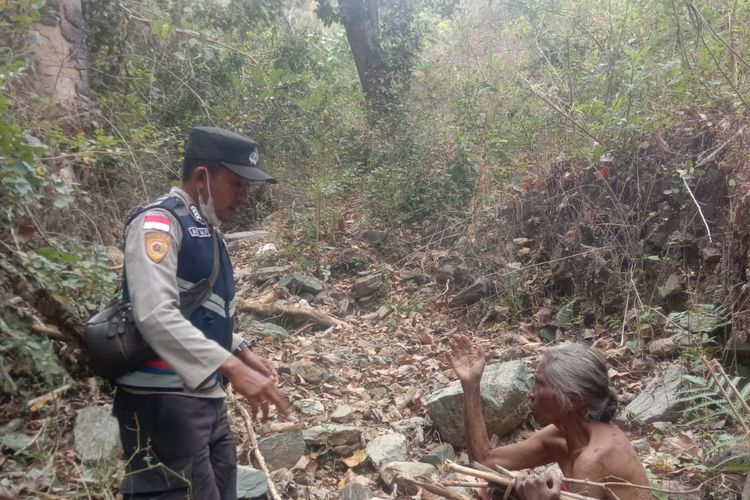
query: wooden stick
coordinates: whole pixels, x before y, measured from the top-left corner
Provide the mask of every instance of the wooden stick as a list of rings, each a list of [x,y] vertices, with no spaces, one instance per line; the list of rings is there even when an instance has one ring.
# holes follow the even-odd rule
[[[261,425],[258,430],[258,434],[262,436],[274,433],[291,431],[304,429],[306,426],[304,422],[274,422],[272,423],[266,423]]]
[[[277,491],[266,462],[258,447],[257,438],[254,429],[252,420],[248,412],[241,403],[232,398],[235,404],[241,411],[245,425],[249,435],[252,447],[253,447],[252,451],[261,469],[267,477],[268,493],[272,500],[282,500],[282,498]]]
[[[662,489],[649,486],[639,485],[633,484],[624,480],[618,481],[597,482],[593,481],[568,478],[564,476],[560,479],[564,482],[600,487],[607,489],[611,487],[626,487],[653,491],[657,492],[677,495],[682,494],[691,494],[701,490],[697,489],[683,491]],[[446,462],[449,469],[468,475],[481,478],[501,485],[508,483],[513,484],[513,479],[514,473],[510,471],[511,477],[509,478],[488,472],[465,467],[459,465],[452,462]],[[561,497],[576,498],[580,500],[589,499],[593,498],[568,492],[561,492]],[[486,466],[481,466],[486,469]]]
[[[438,484],[426,481],[406,475],[400,475],[399,478],[418,486],[430,492],[441,496],[450,500],[471,500],[471,497],[444,487]]]
[[[258,314],[265,316],[279,316],[286,315],[292,317],[310,320],[327,327],[340,327],[351,328],[348,324],[329,314],[310,308],[303,308],[298,305],[292,306],[284,305],[273,303],[268,303],[258,300],[248,299],[240,303],[239,312],[248,312]]]
[[[477,470],[472,468],[462,466],[449,461],[445,463],[449,469],[464,474],[483,479],[495,484],[503,486],[507,488],[514,484],[514,479],[509,477],[505,477],[495,473]],[[578,500],[595,500],[591,497],[580,495],[574,493],[561,491],[559,496],[562,498],[568,498]],[[622,485],[620,482],[618,485]]]
[[[707,231],[707,235],[710,243],[712,243],[712,239],[711,232],[700,205],[689,186],[684,176],[682,176],[683,183],[686,189],[694,203],[697,209],[701,219]]]
[[[56,389],[41,396],[32,399],[27,402],[27,408],[31,411],[37,411],[48,402],[59,398],[59,395],[71,388],[73,386],[70,384],[66,384]]]

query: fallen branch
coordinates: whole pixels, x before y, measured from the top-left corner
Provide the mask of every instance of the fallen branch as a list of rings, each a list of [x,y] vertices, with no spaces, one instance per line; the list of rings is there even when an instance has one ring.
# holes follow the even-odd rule
[[[445,463],[449,469],[459,473],[479,478],[503,486],[513,485],[515,473],[496,465],[499,470],[500,474],[493,473],[488,467],[478,463],[473,463],[472,466],[477,468],[468,468],[449,461]],[[664,489],[641,485],[637,485],[623,480],[615,481],[598,482],[586,480],[568,478],[563,476],[561,480],[566,483],[579,484],[589,486],[600,487],[608,490],[612,487],[624,487],[645,490],[673,495],[690,494],[700,491],[700,488],[681,491]],[[581,500],[592,500],[592,497],[585,496],[569,492],[560,492],[561,498],[571,498]]]
[[[309,307],[303,307],[299,305],[284,305],[273,302],[273,304],[267,300],[267,295],[257,299],[247,299],[240,303],[239,308],[240,312],[259,314],[265,316],[287,316],[312,321],[318,324],[328,327],[339,327],[350,328],[350,325],[329,314]]]
[[[252,420],[246,408],[234,399],[232,394],[232,398],[235,403],[236,407],[240,409],[251,443],[252,447],[251,451],[254,455],[261,469],[267,477],[268,494],[272,500],[283,500],[277,491],[266,462],[262,454],[259,449],[256,435],[254,429]]]
[[[695,166],[695,168],[699,168],[703,166],[717,158],[720,153],[731,143],[744,132],[745,127],[743,126],[731,137],[726,141],[718,147],[710,154],[704,158],[699,161]]]
[[[405,475],[400,475],[399,478],[403,480],[411,483],[437,495],[439,495],[450,500],[471,500],[471,497],[468,496],[456,491],[447,488],[435,483],[430,482],[420,479]]]
[[[266,423],[261,425],[258,430],[258,434],[262,436],[280,432],[286,432],[290,431],[301,430],[305,428],[305,423],[301,422],[275,422],[273,423]]]
[[[37,411],[48,402],[58,399],[61,394],[71,388],[73,386],[70,384],[66,384],[56,389],[41,396],[32,399],[27,402],[27,408],[31,411]]]
[[[710,229],[708,224],[702,211],[702,209],[699,203],[695,197],[686,180],[685,176],[681,176],[683,182],[686,189],[694,203],[697,209],[701,219],[706,229],[708,238],[710,243],[712,243],[712,238]]]
[[[42,323],[35,323],[31,325],[31,330],[36,333],[42,334],[51,339],[55,340],[66,341],[67,339],[60,330],[57,326],[51,325],[46,325]]]

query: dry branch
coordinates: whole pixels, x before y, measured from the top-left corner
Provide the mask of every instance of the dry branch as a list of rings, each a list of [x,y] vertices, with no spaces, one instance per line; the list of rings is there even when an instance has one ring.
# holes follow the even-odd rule
[[[272,500],[283,500],[277,491],[266,462],[258,447],[257,438],[254,429],[252,420],[246,408],[238,402],[236,402],[236,406],[240,409],[251,443],[253,453],[261,469],[267,477],[268,493]]]
[[[298,305],[287,305],[276,303],[275,291],[271,290],[270,292],[260,297],[253,299],[247,299],[241,302],[239,306],[239,311],[263,315],[264,316],[285,316],[312,321],[318,324],[328,327],[342,327],[349,328],[349,325],[334,316],[310,307],[305,307]]]
[[[400,479],[409,482],[437,495],[439,495],[450,500],[471,500],[471,497],[447,488],[435,483],[429,482],[422,479],[416,478],[406,475],[399,475]]]

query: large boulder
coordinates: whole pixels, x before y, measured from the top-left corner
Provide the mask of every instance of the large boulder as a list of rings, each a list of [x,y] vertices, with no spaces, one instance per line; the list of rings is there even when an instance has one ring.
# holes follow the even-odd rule
[[[379,471],[381,479],[388,487],[398,486],[398,491],[400,495],[416,495],[419,491],[419,487],[410,482],[402,479],[402,476],[406,476],[416,478],[432,479],[436,473],[436,468],[430,464],[419,462],[390,462],[383,466]]]
[[[339,424],[327,423],[306,429],[302,431],[304,440],[308,445],[326,445],[334,447],[342,445],[359,445],[361,441],[361,431],[358,427]]]
[[[384,276],[382,273],[377,273],[359,278],[355,281],[351,291],[352,298],[359,299],[371,296],[384,294],[386,290],[386,284]]]
[[[464,306],[473,304],[488,294],[489,286],[485,280],[478,280],[471,286],[462,290],[455,296],[451,299],[450,306]]]
[[[350,482],[340,492],[338,499],[341,500],[371,500],[375,496],[371,489],[366,485],[354,482]]]
[[[406,460],[408,452],[408,444],[405,436],[399,433],[390,433],[385,435],[379,436],[368,443],[365,449],[366,454],[375,467],[380,467],[382,464],[397,461],[402,461]]]
[[[287,288],[293,293],[298,295],[302,293],[308,293],[314,295],[318,294],[324,290],[324,286],[322,282],[316,278],[299,273],[292,273],[282,277],[278,284],[279,286]]]
[[[283,468],[292,468],[305,453],[306,449],[305,443],[301,431],[290,431],[270,435],[270,436],[260,439],[258,443],[258,448],[267,463],[270,470],[275,470]]]
[[[489,433],[501,436],[511,432],[526,420],[529,411],[528,402],[528,393],[532,385],[527,366],[518,360],[487,366],[482,376],[480,388],[483,411]],[[427,411],[444,440],[456,446],[462,446],[464,442],[464,421],[463,392],[459,381],[455,381],[447,387],[434,392],[427,398]]]
[[[74,432],[74,437],[76,452],[83,463],[90,463],[115,458],[119,449],[119,428],[117,420],[112,415],[112,406],[108,404],[101,406],[91,406],[80,409],[77,414]]]
[[[659,421],[673,421],[677,416],[683,404],[679,401],[682,382],[683,368],[678,365],[671,365],[662,373],[658,374],[649,380],[644,390],[632,401],[626,406],[626,414],[630,419],[640,423],[649,423]]]
[[[237,498],[242,500],[263,497],[264,499],[267,489],[267,478],[264,472],[249,466],[242,465],[238,465],[237,470]]]

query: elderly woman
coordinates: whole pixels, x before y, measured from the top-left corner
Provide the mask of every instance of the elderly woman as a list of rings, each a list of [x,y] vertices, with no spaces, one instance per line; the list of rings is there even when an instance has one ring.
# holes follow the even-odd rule
[[[532,413],[536,422],[545,427],[523,441],[491,449],[482,410],[480,391],[480,381],[485,365],[485,353],[464,335],[457,335],[452,339],[449,359],[462,384],[464,396],[466,446],[471,460],[491,466],[496,464],[511,470],[529,469],[556,461],[566,478],[599,482],[627,482],[635,485],[650,486],[645,472],[628,438],[612,421],[617,412],[617,396],[609,387],[607,366],[595,351],[578,344],[562,344],[547,349],[536,371],[534,385],[529,394]],[[546,474],[541,477],[525,470],[516,477],[515,493],[523,499],[559,499],[561,489],[597,498],[620,500],[652,499],[650,490],[621,486],[598,487],[579,483],[565,483],[558,477]]]

